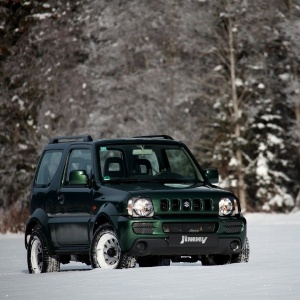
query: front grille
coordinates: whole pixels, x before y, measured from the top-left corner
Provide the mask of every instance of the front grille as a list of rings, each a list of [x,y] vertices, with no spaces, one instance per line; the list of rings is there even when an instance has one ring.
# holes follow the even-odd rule
[[[189,199],[182,199],[182,208],[184,211],[188,211],[191,210],[191,200]]]
[[[152,223],[141,223],[137,222],[132,224],[132,228],[134,232],[134,233],[139,234],[153,234],[154,228],[154,224]]]
[[[167,199],[161,199],[160,204],[160,210],[163,211],[168,211],[169,209],[169,200]]]
[[[171,201],[172,205],[171,207],[173,211],[179,211],[180,209],[180,200],[178,199],[172,199]]]
[[[224,226],[225,228],[225,232],[228,233],[240,233],[242,230],[243,226],[243,222],[237,221],[233,221],[235,222],[226,222]]]
[[[214,208],[212,199],[193,199],[185,198],[181,199],[175,198],[176,199],[171,199],[163,198],[165,199],[160,199],[160,210],[163,211],[185,211],[183,212],[189,211],[193,211],[198,212],[202,211],[205,212],[209,212],[213,211]]]
[[[210,233],[215,232],[216,227],[216,223],[212,222],[208,223],[164,223],[163,226],[163,231],[166,233],[201,233],[199,232]]]
[[[195,211],[201,211],[202,209],[202,203],[200,199],[194,199],[193,202],[193,207]]]
[[[211,199],[204,199],[204,209],[205,211],[209,211],[213,210],[213,203]]]

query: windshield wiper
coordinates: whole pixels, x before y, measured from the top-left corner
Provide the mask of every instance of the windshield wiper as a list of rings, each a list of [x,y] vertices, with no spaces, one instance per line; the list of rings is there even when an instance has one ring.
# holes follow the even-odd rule
[[[111,179],[107,179],[102,181],[104,183],[130,183],[138,182],[138,180],[133,178],[115,178]]]
[[[158,182],[157,179],[153,180],[154,179],[144,179],[128,178],[113,178],[115,179],[103,180],[103,183],[129,183],[146,182]]]
[[[113,178],[115,179],[104,180],[103,183],[139,183],[143,182],[162,183],[176,183],[189,184],[202,183],[204,182],[198,179],[191,179],[165,178],[144,178],[139,179],[135,178]]]
[[[201,181],[198,179],[187,179],[171,178],[157,178],[155,181],[162,183],[177,183],[190,184],[199,183],[203,183],[203,181]]]

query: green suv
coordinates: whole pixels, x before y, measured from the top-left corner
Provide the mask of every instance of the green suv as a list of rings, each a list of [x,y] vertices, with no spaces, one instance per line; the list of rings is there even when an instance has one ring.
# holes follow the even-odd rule
[[[43,150],[32,185],[30,209],[30,216],[26,225],[25,240],[29,273],[38,273],[59,271],[60,265],[75,261],[83,262],[94,268],[113,269],[117,268],[146,267],[168,265],[172,262],[196,262],[200,260],[203,265],[217,265],[238,262],[247,262],[249,258],[249,245],[246,234],[246,220],[241,213],[240,202],[233,194],[212,184],[218,183],[218,171],[214,169],[202,170],[198,163],[186,145],[165,135],[153,136],[144,136],[122,139],[107,139],[93,140],[89,135],[52,138]]]

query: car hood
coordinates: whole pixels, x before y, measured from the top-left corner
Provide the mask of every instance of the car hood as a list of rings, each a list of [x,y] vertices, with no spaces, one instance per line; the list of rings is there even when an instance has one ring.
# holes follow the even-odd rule
[[[232,193],[221,188],[216,186],[205,185],[202,183],[153,183],[142,182],[138,183],[130,183],[110,184],[105,186],[121,191],[127,192],[136,197],[140,196],[157,197],[165,197],[169,198],[176,197],[182,198],[187,197],[205,197],[213,198],[223,196],[232,196]]]
[[[189,184],[185,183],[170,183],[148,182],[136,182],[134,183],[115,183],[105,184],[104,189],[108,189],[110,190],[105,198],[101,198],[102,201],[114,201],[116,204],[122,202],[123,204],[120,208],[123,213],[127,213],[127,202],[130,198],[139,197],[146,197],[151,199],[154,206],[155,213],[156,215],[165,214],[191,214],[198,215],[199,213],[209,215],[213,214],[216,215],[219,213],[219,203],[220,199],[225,197],[233,199],[236,199],[232,193],[216,186],[209,185],[205,185],[201,183],[193,183]]]

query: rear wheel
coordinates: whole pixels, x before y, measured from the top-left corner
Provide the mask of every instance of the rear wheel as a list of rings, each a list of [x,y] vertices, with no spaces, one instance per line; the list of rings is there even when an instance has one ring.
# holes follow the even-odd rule
[[[122,252],[119,243],[118,239],[111,225],[110,224],[106,224],[99,227],[95,233],[92,241],[90,257],[91,257],[91,264],[93,268],[113,269],[130,268],[135,267],[136,263],[135,257],[128,256],[127,254]]]
[[[31,234],[27,250],[27,261],[29,273],[36,273],[57,272],[60,270],[60,264],[58,256],[50,255],[48,251],[46,239],[42,230],[39,228],[34,230]]]

